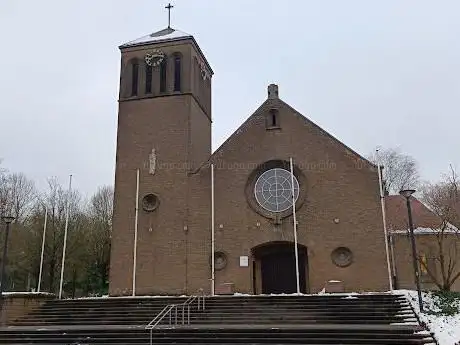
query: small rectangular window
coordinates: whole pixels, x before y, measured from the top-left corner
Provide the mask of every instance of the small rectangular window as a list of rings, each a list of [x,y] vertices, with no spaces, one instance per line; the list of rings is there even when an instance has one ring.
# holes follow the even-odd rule
[[[421,275],[426,275],[428,274],[427,267],[427,258],[425,254],[423,253],[421,253],[420,256],[420,263],[419,261],[420,267],[420,271]]]
[[[152,66],[148,66],[147,64],[146,69],[146,76],[145,93],[147,94],[152,93],[152,80],[153,70]]]
[[[160,92],[166,92],[166,88],[167,70],[167,66],[166,59],[162,61],[162,62],[160,65]]]
[[[266,117],[266,128],[269,129],[279,128],[280,127],[279,120],[279,113],[277,109],[270,109],[267,114]]]
[[[420,276],[422,283],[433,283],[433,279],[432,275],[436,277],[436,259],[428,256],[424,253],[422,251],[419,255],[419,268]]]
[[[181,91],[181,60],[180,56],[176,56],[174,62],[174,91]]]
[[[139,66],[137,63],[133,63],[132,68],[132,86],[131,90],[132,90],[131,94],[132,96],[136,96],[138,93],[138,78]]]
[[[277,113],[275,111],[271,111],[271,124],[274,128],[275,127],[278,125],[277,120]]]

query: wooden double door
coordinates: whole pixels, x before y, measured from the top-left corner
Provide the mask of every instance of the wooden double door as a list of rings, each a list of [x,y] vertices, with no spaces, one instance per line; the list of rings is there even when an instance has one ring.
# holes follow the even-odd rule
[[[274,248],[260,257],[261,278],[262,288],[262,294],[297,293],[296,273],[296,265],[295,254],[293,245],[289,246],[284,245],[277,248]],[[306,293],[307,287],[306,271],[307,269],[307,256],[305,250],[300,249],[298,253],[299,260],[299,273],[300,293]]]

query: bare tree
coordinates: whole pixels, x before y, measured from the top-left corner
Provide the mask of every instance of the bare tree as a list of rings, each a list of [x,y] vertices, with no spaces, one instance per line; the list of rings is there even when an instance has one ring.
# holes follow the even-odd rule
[[[443,176],[442,180],[436,184],[427,183],[422,186],[422,199],[440,218],[445,220],[458,226],[460,226],[460,179],[456,171],[455,171],[451,165],[449,174]]]
[[[98,220],[103,227],[105,232],[109,233],[111,229],[112,225],[113,203],[113,187],[109,186],[104,186],[97,189],[99,190],[92,196],[90,203],[89,212],[89,216],[94,218]]]
[[[16,222],[24,221],[29,214],[35,198],[35,187],[34,182],[30,180],[22,173],[13,173],[8,176],[7,181],[9,192],[11,206],[11,210],[12,214],[16,218]]]
[[[9,212],[8,208],[9,204],[8,201],[9,199],[7,181],[7,173],[6,169],[5,169],[0,166],[0,216],[4,215]],[[1,164],[1,159],[0,162]]]
[[[460,181],[455,170],[451,167],[450,174],[444,177],[441,182],[433,184],[427,184],[422,187],[422,199],[429,208],[439,217],[440,221],[439,227],[431,229],[431,232],[435,238],[435,246],[434,251],[431,256],[435,263],[434,267],[430,266],[423,258],[419,258],[421,266],[424,268],[432,280],[440,290],[450,291],[451,287],[460,277],[460,232],[458,228],[460,217],[459,207],[460,203],[460,195],[459,193]]]
[[[92,290],[100,290],[105,287],[108,279],[109,264],[110,258],[110,247],[112,226],[113,204],[113,188],[110,186],[99,187],[99,189],[93,196],[90,201],[88,213],[90,227],[89,240],[89,254],[92,259],[87,271],[92,275],[88,281]]]
[[[433,265],[429,265],[425,257],[418,257],[420,264],[425,270],[435,285],[442,291],[450,291],[453,285],[460,277],[460,233],[457,228],[452,228],[450,224],[446,222],[442,222],[439,228],[431,229],[435,240],[435,246],[430,256],[434,263]]]
[[[23,222],[31,210],[31,207],[34,201],[35,189],[34,181],[29,180],[23,173],[8,173],[5,169],[0,169],[0,214],[8,214],[14,216],[17,222]]]
[[[1,176],[7,172],[7,170],[1,166],[2,162],[2,159],[0,159],[0,176]]]
[[[70,198],[69,203],[70,207],[69,230],[69,239],[75,237],[70,233],[76,226],[76,222],[80,220],[80,197],[78,192],[74,191],[69,195],[56,178],[48,179],[48,192],[41,197],[42,201],[46,206],[48,210],[48,225],[46,237],[45,255],[47,268],[47,288],[51,291],[55,291],[56,287],[56,277],[59,273],[60,266],[62,255],[62,250],[64,235],[67,199]],[[70,242],[67,253],[71,253],[74,246]]]
[[[383,166],[383,181],[386,192],[393,194],[397,194],[401,189],[413,188],[419,184],[419,178],[418,165],[416,161],[413,157],[401,153],[399,149],[391,148],[386,149],[379,149],[378,156],[380,165]],[[369,154],[369,160],[376,164],[378,163],[376,160],[376,153]]]
[[[78,294],[107,293],[112,223],[113,188],[108,186],[100,187],[84,208],[78,191],[74,190],[69,194],[66,188],[61,185],[56,178],[49,179],[47,191],[37,192],[32,181],[23,174],[17,173],[13,174],[0,167],[0,214],[8,213],[13,215],[18,219],[10,236],[10,246],[7,270],[7,288],[22,291],[37,287],[45,213],[47,209],[48,217],[45,243],[44,264],[41,286],[44,291],[56,292],[58,285],[61,265],[67,201],[70,203],[70,213],[67,242],[66,263],[64,274],[64,294],[74,296]],[[3,239],[1,236],[0,247]]]

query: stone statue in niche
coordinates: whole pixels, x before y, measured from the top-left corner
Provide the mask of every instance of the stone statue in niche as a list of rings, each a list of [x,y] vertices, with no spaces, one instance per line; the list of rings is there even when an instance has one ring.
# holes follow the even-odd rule
[[[152,148],[152,150],[150,154],[149,155],[149,174],[153,175],[155,174],[156,166],[156,158],[157,160],[156,152],[155,148]]]

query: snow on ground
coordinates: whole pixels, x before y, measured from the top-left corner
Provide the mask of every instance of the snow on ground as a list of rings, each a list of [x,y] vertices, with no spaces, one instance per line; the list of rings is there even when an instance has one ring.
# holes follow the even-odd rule
[[[176,298],[180,297],[181,298],[189,297],[191,296],[183,295],[178,296],[174,295],[138,295],[134,296],[130,295],[126,296],[115,296],[104,295],[100,296],[97,296],[79,297],[75,299],[80,300],[88,300],[109,299],[149,299],[162,298],[160,299],[169,298]],[[67,298],[70,299],[72,298]]]
[[[420,314],[417,291],[409,290],[395,290],[394,293],[399,293],[403,294],[408,298],[417,314],[418,314],[421,322],[425,323],[430,331],[433,332],[440,345],[453,345],[460,344],[460,312],[453,316],[439,315],[432,313],[434,312],[439,312],[439,308],[436,302],[438,301],[438,297],[430,293],[423,293],[422,296],[424,308],[424,312]],[[460,298],[456,302],[459,311],[460,309]]]
[[[7,296],[26,296],[24,295],[33,296],[54,296],[54,294],[46,292],[29,292],[17,291],[14,291],[10,292],[2,292],[2,295]]]

